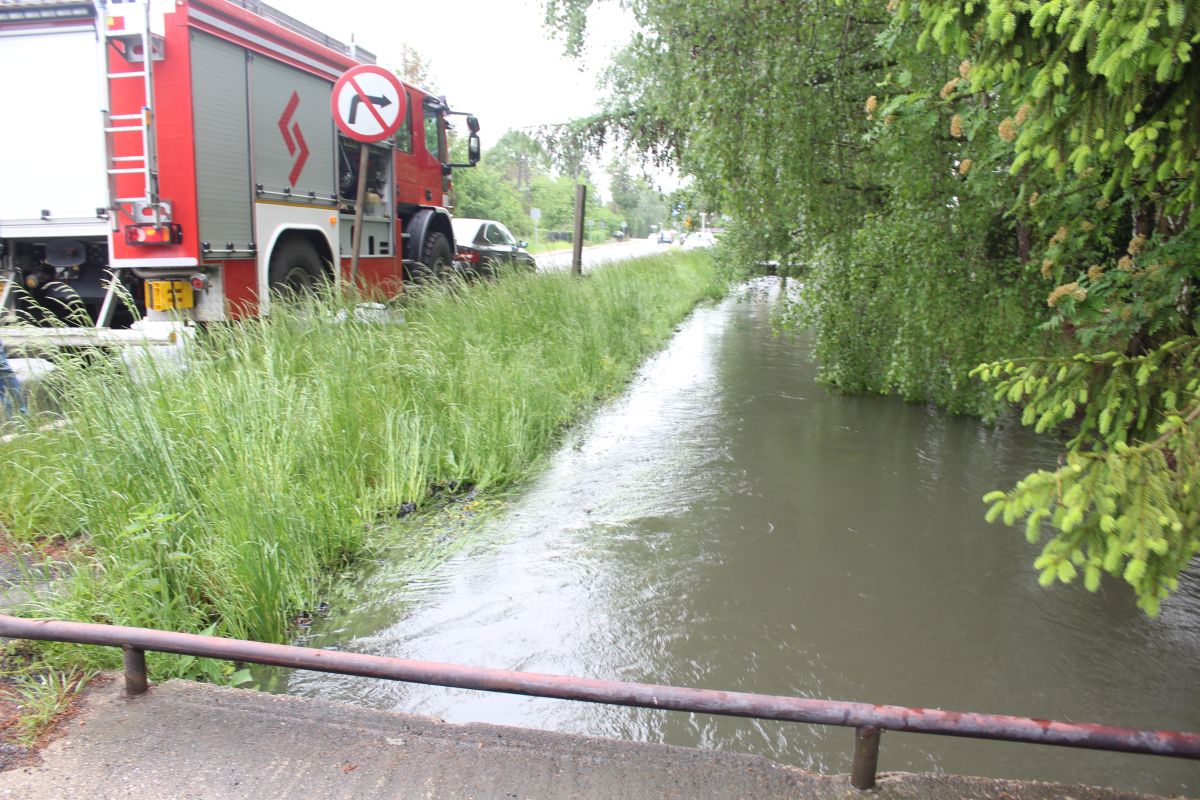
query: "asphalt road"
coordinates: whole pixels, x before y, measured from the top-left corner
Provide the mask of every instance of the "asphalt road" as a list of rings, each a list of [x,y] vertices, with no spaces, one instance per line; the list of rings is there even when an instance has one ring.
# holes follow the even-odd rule
[[[658,245],[654,239],[633,239],[626,242],[585,247],[583,251],[583,268],[587,270],[604,264],[667,251],[676,245]],[[540,270],[544,271],[565,270],[570,268],[573,251],[569,249],[540,254],[535,257]]]

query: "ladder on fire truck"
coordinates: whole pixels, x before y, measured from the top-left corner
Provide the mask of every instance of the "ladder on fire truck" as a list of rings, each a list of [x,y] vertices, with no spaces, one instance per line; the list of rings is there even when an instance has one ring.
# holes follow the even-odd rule
[[[110,221],[115,232],[122,214],[132,220],[159,224],[170,221],[170,208],[159,199],[154,94],[154,62],[163,58],[165,43],[162,36],[152,32],[150,0],[95,0],[97,13],[103,105],[102,111],[105,141],[106,170],[108,179]],[[113,81],[141,81],[142,104],[138,112],[113,114]],[[115,266],[111,266],[112,272],[105,297],[96,320],[96,328],[107,327],[112,317],[120,283]],[[129,184],[119,178],[123,175],[141,175],[141,195],[120,197],[120,186]],[[128,71],[111,71],[110,51],[117,53],[123,61],[136,67]],[[141,6],[136,14],[110,15],[109,6]]]

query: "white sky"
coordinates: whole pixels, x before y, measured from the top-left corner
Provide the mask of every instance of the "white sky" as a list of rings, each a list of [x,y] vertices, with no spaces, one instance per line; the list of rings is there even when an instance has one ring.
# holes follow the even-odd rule
[[[543,23],[544,13],[540,0],[430,0],[418,3],[407,0],[268,0],[271,5],[347,43],[353,34],[356,42],[377,55],[380,64],[393,67],[400,62],[401,44],[415,48],[430,64],[431,77],[454,109],[473,113],[480,118],[482,142],[485,150],[508,129],[569,121],[598,109],[597,78],[613,52],[633,37],[634,21],[614,3],[603,3],[590,14],[586,57],[579,62],[564,56],[562,40],[553,39]]]
[[[564,56],[562,40],[554,37],[544,24],[544,9],[541,0],[335,0],[268,0],[270,5],[342,41],[354,40],[376,55],[381,66],[399,65],[403,44],[413,48],[429,63],[431,78],[454,110],[472,113],[479,117],[481,142],[485,151],[508,129],[567,122],[599,110],[598,79],[614,53],[631,40],[637,28],[632,16],[612,0],[597,3],[589,13],[585,55],[578,60]],[[608,195],[608,177],[603,167],[612,157],[611,148],[602,161],[590,164],[591,174],[604,195]],[[678,187],[681,179],[669,172],[652,171],[651,183],[669,192]]]

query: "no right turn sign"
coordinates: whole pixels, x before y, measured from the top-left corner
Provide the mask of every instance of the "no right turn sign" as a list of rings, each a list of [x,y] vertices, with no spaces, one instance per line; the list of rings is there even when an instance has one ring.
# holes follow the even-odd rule
[[[377,142],[390,137],[398,128],[405,111],[405,94],[397,77],[384,68],[373,65],[360,65],[349,70],[341,76],[335,85],[332,96],[332,112],[338,126],[346,136],[361,142]]]

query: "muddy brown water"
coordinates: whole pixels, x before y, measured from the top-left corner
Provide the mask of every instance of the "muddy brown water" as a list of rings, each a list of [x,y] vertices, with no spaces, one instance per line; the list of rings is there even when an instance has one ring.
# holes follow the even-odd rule
[[[1074,587],[1040,588],[1030,565],[1037,552],[1017,530],[984,524],[980,496],[1056,459],[1056,445],[1012,424],[990,427],[889,398],[841,396],[818,386],[804,338],[773,336],[770,317],[781,292],[779,281],[766,278],[691,316],[625,392],[575,431],[530,485],[502,510],[453,529],[470,543],[434,568],[416,568],[403,557],[366,567],[306,643],[382,655],[567,675],[1200,731],[1200,581],[1186,580],[1155,621],[1137,613],[1129,590],[1111,580],[1094,595]],[[852,730],[613,707],[410,685],[315,673],[283,672],[266,681],[274,690],[439,717],[762,754],[783,763],[834,772],[848,771]],[[1191,761],[885,732],[879,768],[1077,782],[1161,793],[1200,794],[1200,765]]]

